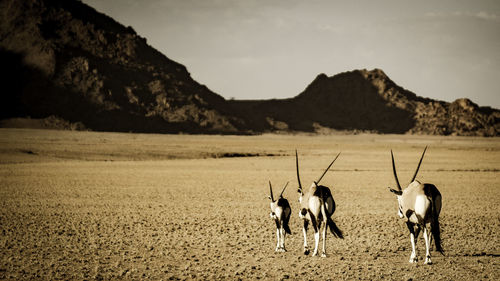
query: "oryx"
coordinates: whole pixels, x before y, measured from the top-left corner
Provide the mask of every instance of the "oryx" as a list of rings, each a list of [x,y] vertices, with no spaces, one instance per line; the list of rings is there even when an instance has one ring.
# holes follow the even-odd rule
[[[443,254],[443,250],[441,244],[439,220],[438,220],[441,209],[441,203],[442,197],[435,185],[427,183],[422,184],[415,179],[427,148],[427,145],[423,152],[415,172],[408,186],[403,191],[400,184],[397,176],[393,153],[391,149],[392,164],[394,177],[397,185],[397,190],[393,189],[389,187],[390,191],[397,195],[398,205],[398,214],[400,218],[405,218],[407,226],[410,232],[410,238],[412,247],[412,251],[409,262],[414,264],[418,260],[415,241],[418,237],[419,233],[422,228],[426,247],[426,255],[425,264],[432,264],[430,252],[432,237],[434,238],[436,250]]]
[[[287,199],[283,198],[283,194],[289,182],[287,182],[279,196],[277,200],[274,199],[273,194],[271,182],[269,180],[270,194],[269,198],[271,201],[270,206],[271,210],[270,217],[273,218],[276,224],[276,228],[277,244],[275,250],[281,252],[286,252],[285,245],[285,239],[286,233],[291,234],[290,229],[288,225],[291,213],[291,209],[289,203]]]
[[[341,231],[334,222],[331,217],[335,210],[335,202],[329,188],[325,186],[319,185],[320,181],[341,153],[339,153],[319,178],[318,180],[313,182],[308,191],[303,190],[300,179],[298,161],[298,155],[296,150],[296,167],[298,184],[299,200],[301,207],[299,213],[299,217],[303,220],[304,254],[308,256],[309,252],[307,241],[307,229],[310,222],[314,228],[315,247],[313,252],[313,256],[317,256],[320,236],[319,237],[322,224],[324,225],[322,234],[323,242],[323,250],[321,256],[326,258],[326,237],[327,227],[329,227],[333,235],[340,238],[344,238]]]

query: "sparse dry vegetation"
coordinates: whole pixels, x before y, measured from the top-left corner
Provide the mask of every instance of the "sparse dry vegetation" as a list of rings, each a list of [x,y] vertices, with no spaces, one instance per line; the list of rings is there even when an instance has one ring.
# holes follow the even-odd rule
[[[500,206],[499,172],[500,168],[500,142],[498,138],[441,137],[394,135],[349,135],[333,136],[279,135],[245,136],[158,135],[15,129],[0,129],[0,279],[198,279],[202,280],[225,279],[318,279],[467,280],[500,279]],[[419,173],[419,180],[435,183],[443,195],[443,208],[441,214],[442,235],[445,257],[434,253],[432,266],[408,263],[410,245],[405,225],[397,216],[397,202],[386,186],[393,186],[389,149],[394,149],[401,183],[409,180],[424,145],[430,146]],[[323,259],[303,255],[295,179],[294,148],[301,152],[301,177],[304,183],[315,179],[336,152],[343,153],[321,182],[330,186],[338,206],[333,218],[345,234],[345,240],[327,238],[328,257]],[[274,225],[268,215],[268,179],[278,183],[292,182],[285,194],[292,206],[291,235],[287,237],[288,253],[275,253]],[[425,251],[421,236],[418,242],[420,258]]]

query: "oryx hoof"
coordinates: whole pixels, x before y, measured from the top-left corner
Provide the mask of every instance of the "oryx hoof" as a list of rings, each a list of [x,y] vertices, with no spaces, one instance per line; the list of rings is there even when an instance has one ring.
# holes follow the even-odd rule
[[[411,263],[417,263],[418,261],[418,257],[411,257],[409,261]]]
[[[304,255],[309,255],[310,251],[309,249],[305,248],[304,251]]]
[[[431,265],[432,263],[430,256],[427,256],[424,262],[424,264]]]
[[[326,253],[322,253],[321,256],[322,258],[326,258],[327,257]]]
[[[316,250],[315,252],[313,252],[312,256],[317,256],[318,254]]]

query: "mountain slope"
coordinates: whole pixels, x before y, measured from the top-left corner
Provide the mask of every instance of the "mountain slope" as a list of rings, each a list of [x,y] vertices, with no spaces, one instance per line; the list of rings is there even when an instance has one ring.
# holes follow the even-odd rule
[[[479,106],[464,98],[451,103],[422,98],[397,85],[380,70],[358,70],[342,73],[331,77],[321,74],[299,95],[291,99],[251,101],[228,101],[192,79],[185,66],[171,60],[153,48],[130,27],[123,26],[111,18],[76,0],[1,0],[0,5],[0,67],[2,73],[2,102],[0,106],[0,119],[30,116],[56,122],[67,128],[87,128],[92,130],[170,133],[227,133],[231,134],[285,131],[319,132],[325,130],[358,130],[385,133],[412,133],[421,134],[498,136],[500,132],[500,112],[495,109]]]
[[[30,115],[34,117],[57,115],[70,121],[81,121],[89,128],[99,130],[153,132],[239,132],[234,124],[238,122],[221,113],[225,100],[191,78],[184,66],[169,59],[151,47],[130,27],[125,27],[90,7],[78,1],[44,0],[5,0],[0,3],[0,55],[8,63],[2,64],[2,73],[10,73],[10,78],[21,77],[15,80],[5,79],[8,85],[6,93],[14,104],[3,108],[3,117]]]

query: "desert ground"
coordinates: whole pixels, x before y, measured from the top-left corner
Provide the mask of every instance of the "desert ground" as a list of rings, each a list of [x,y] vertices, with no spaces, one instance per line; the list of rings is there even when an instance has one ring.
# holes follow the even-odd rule
[[[62,131],[23,129],[0,129],[0,279],[97,279],[212,280],[216,279],[313,280],[343,279],[348,280],[500,280],[500,138],[489,138],[362,134],[358,135],[270,135],[248,136],[167,135]],[[433,252],[433,265],[423,265],[425,250],[422,236],[418,238],[419,263],[409,264],[411,247],[407,227],[397,215],[397,199],[386,187],[395,187],[390,160],[390,148],[394,151],[400,182],[404,185],[410,180],[425,145],[429,146],[417,179],[435,184],[443,195],[443,206],[440,218],[445,255]],[[327,233],[327,258],[305,256],[302,251],[303,240],[300,220],[294,157],[295,149],[299,151],[302,183],[307,186],[318,177],[337,153],[343,152],[320,183],[330,186],[337,205],[333,218],[346,237],[339,240]],[[275,226],[269,215],[268,180],[272,181],[276,190],[290,182],[284,194],[293,208],[290,226],[292,233],[286,240],[287,253],[275,253]],[[308,240],[313,241],[311,229]]]

